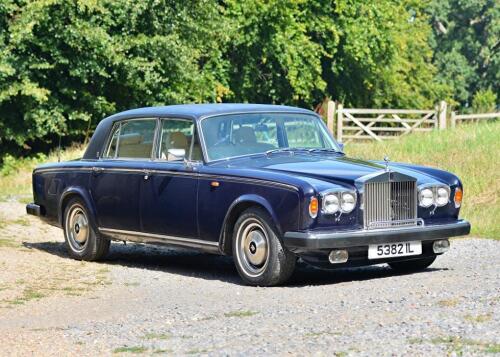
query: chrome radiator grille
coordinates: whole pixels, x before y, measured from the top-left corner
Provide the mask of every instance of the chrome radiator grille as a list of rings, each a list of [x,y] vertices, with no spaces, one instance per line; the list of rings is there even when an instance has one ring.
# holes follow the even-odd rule
[[[379,182],[365,183],[364,188],[364,224],[366,229],[371,229],[391,227],[410,226],[417,225],[417,196],[416,183],[413,181],[402,181],[400,182]]]

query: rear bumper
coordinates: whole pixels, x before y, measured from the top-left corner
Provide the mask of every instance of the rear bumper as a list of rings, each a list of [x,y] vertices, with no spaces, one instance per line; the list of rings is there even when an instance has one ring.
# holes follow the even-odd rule
[[[30,203],[26,205],[26,210],[27,214],[36,216],[40,217],[42,214],[41,206],[38,205],[34,203]]]
[[[327,249],[344,248],[364,246],[371,244],[412,241],[427,241],[465,235],[469,234],[471,228],[470,223],[464,220],[458,220],[456,222],[445,224],[389,229],[342,231],[335,232],[329,231],[311,232],[286,232],[284,236],[284,243],[287,248],[293,252]]]

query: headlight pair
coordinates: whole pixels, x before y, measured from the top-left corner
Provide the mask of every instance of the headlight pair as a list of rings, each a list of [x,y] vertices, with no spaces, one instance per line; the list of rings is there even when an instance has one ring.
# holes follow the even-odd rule
[[[439,207],[445,206],[449,202],[450,198],[450,187],[443,185],[425,185],[419,189],[418,195],[419,205],[425,208],[435,205]]]
[[[357,196],[356,192],[352,191],[342,190],[337,191],[329,191],[322,193],[322,203],[321,212],[328,215],[330,214],[334,214],[338,212],[346,213],[350,213],[356,207]]]

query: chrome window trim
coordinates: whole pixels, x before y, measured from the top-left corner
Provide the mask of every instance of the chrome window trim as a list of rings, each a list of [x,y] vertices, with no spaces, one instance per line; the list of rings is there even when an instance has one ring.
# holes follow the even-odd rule
[[[118,133],[117,142],[115,150],[115,154],[114,157],[116,157],[116,151],[118,147],[120,136],[121,126],[121,122],[115,122],[112,126],[107,138],[106,139],[106,144],[101,151],[100,157],[104,157],[105,153],[109,151],[114,134],[115,130],[115,128],[118,128]],[[108,158],[107,155],[106,158]]]
[[[206,163],[210,163],[221,162],[236,158],[247,157],[255,155],[261,155],[265,153],[257,153],[234,156],[221,159],[213,160],[209,160],[208,155],[208,151],[206,146],[205,137],[202,127],[202,122],[206,119],[215,117],[236,115],[251,114],[298,114],[313,117],[320,122],[319,125],[323,127],[324,132],[329,136],[333,143],[336,149],[340,152],[342,151],[337,142],[333,136],[326,127],[326,126],[322,119],[317,114],[313,113],[305,113],[301,111],[257,111],[243,112],[239,111],[213,114],[202,116],[198,120],[199,132],[201,133],[200,137],[200,141],[202,146],[203,155]]]
[[[191,121],[193,125],[193,132],[188,155],[187,161],[192,162],[199,162],[199,160],[194,160],[196,161],[191,160],[194,144],[195,136],[198,130],[197,125],[195,120],[191,118],[184,118],[172,116],[172,117],[169,116],[165,117],[158,117],[158,122],[159,120],[157,132],[158,138],[156,143],[157,145],[154,151],[154,154],[151,161],[166,163],[170,162],[175,163],[183,162],[183,160],[171,160],[161,159],[159,154],[159,150],[158,150],[161,145],[161,135],[162,125],[163,121],[167,120],[186,121]]]

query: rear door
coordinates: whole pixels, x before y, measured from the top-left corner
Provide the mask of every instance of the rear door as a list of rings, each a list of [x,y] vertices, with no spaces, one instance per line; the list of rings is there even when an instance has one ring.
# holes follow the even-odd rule
[[[193,121],[189,119],[165,118],[160,121],[160,129],[158,135],[158,143],[154,161],[147,166],[151,173],[142,181],[140,198],[141,204],[142,232],[167,236],[193,238],[198,238],[197,210],[197,195],[198,175],[197,171],[201,157],[201,151],[193,140],[195,134]]]
[[[157,120],[156,118],[146,119],[141,118],[122,121],[115,124],[102,157],[94,167],[91,182],[92,195],[96,208],[99,228],[121,230],[129,232],[140,231],[140,190],[147,164],[152,158]]]

